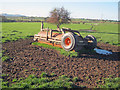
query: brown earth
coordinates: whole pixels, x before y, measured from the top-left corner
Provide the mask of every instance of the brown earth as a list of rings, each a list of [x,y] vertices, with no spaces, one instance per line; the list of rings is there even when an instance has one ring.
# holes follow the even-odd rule
[[[102,49],[108,50],[113,52],[113,54],[111,55],[100,55],[95,53],[94,55],[90,54],[91,53],[86,54],[82,54],[78,57],[69,57],[61,55],[55,50],[51,49],[48,49],[40,46],[32,45],[30,44],[33,42],[33,38],[29,38],[29,39],[22,40],[24,39],[19,39],[18,41],[12,42],[3,43],[2,45],[3,50],[7,50],[3,53],[3,55],[7,55],[11,57],[9,60],[3,62],[2,65],[2,73],[7,74],[9,74],[9,76],[5,78],[4,79],[10,82],[11,82],[11,80],[15,78],[19,79],[21,77],[25,78],[29,76],[30,74],[34,74],[38,76],[39,77],[42,72],[46,72],[46,73],[50,74],[54,72],[57,76],[56,77],[64,74],[71,78],[76,77],[80,78],[79,79],[79,81],[74,84],[78,86],[83,85],[84,85],[88,87],[88,88],[92,88],[98,85],[96,81],[100,80],[103,78],[108,78],[110,74],[113,77],[120,77],[119,70],[119,66],[120,60],[118,54],[119,54],[118,47],[116,46],[111,45],[102,43],[98,43],[98,47]]]

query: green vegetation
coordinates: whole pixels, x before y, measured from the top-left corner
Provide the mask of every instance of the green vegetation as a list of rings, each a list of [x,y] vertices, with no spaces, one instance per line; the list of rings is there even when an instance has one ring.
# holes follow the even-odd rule
[[[91,27],[91,25],[90,24],[86,25],[88,24],[63,24],[59,26],[61,27],[60,28],[64,27],[69,28],[71,28],[71,30],[75,30],[86,29],[90,29]],[[55,24],[45,23],[44,24],[44,28],[50,27],[48,28],[50,29],[57,29],[56,25]]]
[[[72,80],[72,81],[77,82],[78,81],[78,77],[74,77]]]
[[[116,78],[104,78],[103,80],[100,81],[98,81],[98,83],[101,82],[103,83],[98,85],[99,88],[115,88],[115,89],[120,89],[120,77],[116,77]],[[102,85],[103,84],[103,85]]]
[[[13,82],[4,81],[4,80],[3,78],[2,81],[2,88],[72,88],[76,85],[73,84],[79,80],[78,77],[70,78],[66,77],[68,76],[62,75],[56,78],[58,79],[54,80],[51,80],[50,77],[53,77],[57,75],[55,73],[51,73],[51,75],[46,74],[48,73],[43,72],[40,76],[41,77],[38,77],[32,74],[27,77],[26,79],[21,78],[17,79],[15,78],[11,81]],[[117,90],[119,90],[120,88],[120,77],[113,78],[110,76],[108,76],[112,78],[104,78],[101,80],[97,81],[99,89],[100,88],[106,88],[108,89],[113,88]],[[9,76],[9,74],[2,74],[2,77],[4,78]],[[82,85],[79,87],[84,88],[87,86],[82,86]]]
[[[49,48],[54,49],[61,52],[60,53],[60,54],[64,54],[63,55],[72,57],[73,56],[78,56],[78,53],[73,51],[68,51],[70,52],[65,51],[65,50],[58,47],[54,47],[54,46],[41,43],[35,42],[33,42],[32,45],[37,45],[42,46],[46,48]]]
[[[29,36],[33,36],[34,34],[39,32],[40,30],[40,23],[26,23],[20,22],[22,23],[18,22],[20,23],[15,22],[13,23],[2,23],[2,42],[13,41],[17,40],[21,38],[24,38],[22,39],[29,37]]]
[[[120,45],[120,43],[118,43],[118,24],[106,23],[99,23],[98,22],[96,26],[95,24],[97,23],[84,23],[86,24],[79,23],[81,24],[62,24],[60,27],[60,28],[65,27],[73,29],[71,30],[76,30],[80,31],[80,34],[84,37],[90,34],[96,37],[98,42],[102,42],[107,43],[114,45]],[[41,77],[39,78],[34,75],[30,75],[28,78],[24,79],[20,78],[18,81],[16,78],[11,81],[15,83],[10,83],[3,80],[2,84],[3,88],[19,88],[17,87],[24,88],[55,88],[68,87],[72,87],[73,83],[71,81],[70,83],[70,78],[68,78],[64,75],[61,76],[56,80],[51,81],[47,76],[47,74],[43,72],[41,75]],[[28,38],[29,36],[33,36],[33,35],[38,33],[40,31],[40,27],[41,23],[29,22],[14,22],[12,23],[2,23],[2,42],[14,41],[19,39],[22,38]],[[97,83],[102,82],[103,85],[100,84],[99,87],[102,88],[120,88],[120,78],[116,77],[118,78],[108,78],[101,81],[101,80]],[[31,44],[33,45],[37,45],[42,46],[46,48],[49,48],[54,49],[60,51],[60,53],[66,56],[71,56],[69,57],[76,56],[79,54],[76,52],[72,52],[74,51],[67,52],[64,50],[58,47],[55,47],[45,44],[35,42]],[[51,29],[55,29],[57,28],[56,25],[47,23],[44,24],[45,28],[49,27]],[[93,26],[92,30],[96,30],[95,32],[81,31],[79,30],[84,29],[90,30],[92,26]],[[10,57],[8,56],[3,56],[2,59],[2,61],[5,61],[10,59]],[[74,82],[75,82],[79,79],[76,77],[75,77],[71,80]],[[2,77],[6,77],[9,75],[3,74]],[[53,72],[51,75],[52,77],[56,76]],[[32,70],[35,70],[35,68],[32,68]],[[1,57],[3,55],[1,54],[0,54]],[[27,70],[26,70],[24,71],[29,71]],[[88,79],[88,77],[85,78]]]
[[[98,42],[102,42],[111,44],[112,45],[120,45],[120,43],[118,41],[118,34],[119,36],[118,31],[118,24],[106,23],[87,23],[83,24],[82,23],[78,24],[63,24],[59,27],[61,28],[64,27],[71,28],[71,30],[78,30],[82,36],[83,37],[88,36],[86,35],[91,35],[95,36]],[[51,24],[45,23],[45,28],[50,27],[48,28],[56,29],[55,25]],[[93,30],[97,30],[93,32],[85,31],[83,30],[91,30],[91,27],[92,29]],[[92,27],[93,26],[93,29]],[[80,31],[81,30],[83,31]]]
[[[0,57],[2,57],[2,53],[0,51]]]
[[[43,72],[41,75],[41,77],[46,77],[47,75],[47,73]]]
[[[25,69],[24,71],[27,72],[29,70]]]
[[[42,77],[42,73],[43,74],[42,72],[41,77],[39,77],[39,78],[34,75],[31,75],[25,79],[18,80],[16,79],[11,80],[16,83],[11,83],[3,81],[2,84],[2,88],[66,88],[64,87],[68,88],[72,88],[73,84],[74,83],[70,82],[70,78],[66,77],[65,75],[59,76],[57,80],[50,80],[49,77],[45,76],[46,77]]]
[[[18,80],[16,78],[12,80],[12,82],[16,82]]]
[[[0,16],[1,19],[2,17],[2,22],[39,22],[47,20],[46,19],[45,17],[33,17],[19,16],[20,17],[16,16]]]
[[[3,56],[2,58],[2,62],[7,60],[11,58],[8,56]]]
[[[55,73],[51,73],[52,78],[53,77],[57,75]]]
[[[33,71],[37,70],[35,69],[37,68],[32,68]]]
[[[78,30],[83,37],[84,37],[90,34],[91,35],[95,36],[96,37],[98,42],[102,42],[107,43],[114,45],[120,45],[120,43],[118,43],[118,24],[108,23],[87,23],[83,24],[81,23],[79,24],[62,24],[60,27],[60,28],[64,27],[71,28],[73,30]],[[2,42],[14,41],[18,39],[23,38],[23,39],[38,33],[40,31],[41,23],[39,22],[40,23],[32,22],[14,22],[12,23],[2,23]],[[56,25],[48,23],[44,23],[45,28],[49,27],[51,29],[55,29],[57,28]],[[92,30],[97,30],[93,32],[85,31],[84,30],[84,29],[89,30],[91,30],[92,27]]]
[[[2,73],[2,77],[9,76],[9,74],[6,74]]]

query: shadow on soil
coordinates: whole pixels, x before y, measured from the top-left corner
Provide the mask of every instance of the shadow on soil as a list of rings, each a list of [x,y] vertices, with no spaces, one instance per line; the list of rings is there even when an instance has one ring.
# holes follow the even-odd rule
[[[112,61],[110,60],[115,61],[120,61],[119,58],[120,52],[115,52],[109,51],[113,53],[108,55],[107,55],[95,53],[97,52],[93,50],[82,49],[84,50],[81,50],[81,52],[78,52],[78,57],[73,57],[76,58],[87,58],[85,59],[89,58],[87,59],[92,58],[100,60],[101,59],[105,60],[109,60]],[[103,48],[97,47],[98,49],[102,49]]]

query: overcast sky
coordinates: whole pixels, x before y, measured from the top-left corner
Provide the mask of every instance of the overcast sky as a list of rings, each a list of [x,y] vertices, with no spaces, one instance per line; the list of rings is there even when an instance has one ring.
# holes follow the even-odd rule
[[[58,7],[62,7],[62,6],[66,9],[71,13],[70,16],[75,18],[88,18],[99,19],[103,19],[118,20],[118,1],[120,0],[91,0],[87,1],[89,0],[84,0],[84,3],[83,0],[44,0],[44,3],[43,0],[15,0],[17,1],[13,0],[3,0],[1,1],[0,2],[0,13],[16,14],[20,14],[30,16],[36,16],[45,17],[49,16],[49,13],[53,8]]]

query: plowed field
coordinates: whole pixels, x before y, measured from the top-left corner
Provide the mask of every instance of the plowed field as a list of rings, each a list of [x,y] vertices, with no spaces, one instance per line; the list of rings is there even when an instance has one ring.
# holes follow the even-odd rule
[[[62,55],[60,55],[58,51],[52,49],[48,49],[40,46],[32,45],[33,39],[34,38],[31,38],[27,39],[20,39],[14,42],[10,42],[4,43],[2,44],[4,52],[3,55],[6,55],[10,57],[10,59],[2,63],[2,73],[7,74],[9,74],[9,76],[3,79],[10,82],[13,80],[11,79],[23,77],[24,78],[28,77],[30,74],[34,74],[38,76],[43,72],[50,74],[54,72],[57,76],[56,77],[64,74],[71,78],[76,77],[80,78],[79,79],[79,81],[74,84],[78,86],[83,85],[84,85],[88,87],[88,88],[92,88],[98,85],[96,81],[100,80],[103,78],[108,78],[110,74],[111,75],[114,77],[116,77],[120,76],[119,73],[119,65],[120,61],[118,57],[119,52],[117,46],[109,45],[111,44],[98,43],[98,47],[102,49],[104,49],[113,52],[113,54],[111,55],[100,55],[96,53],[94,55],[89,53],[87,54],[82,54],[78,57],[69,57]],[[35,70],[32,69],[34,68]]]

